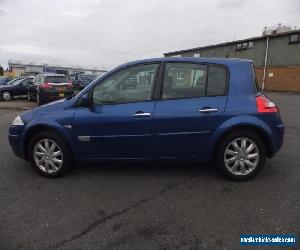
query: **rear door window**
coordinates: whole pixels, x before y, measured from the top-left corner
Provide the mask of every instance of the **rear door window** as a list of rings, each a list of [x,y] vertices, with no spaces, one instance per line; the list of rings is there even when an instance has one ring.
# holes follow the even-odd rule
[[[68,81],[67,77],[63,76],[47,76],[45,80],[46,82],[51,83],[68,83]]]
[[[188,63],[167,63],[165,67],[164,79],[162,91],[162,99],[174,99],[187,98],[209,96],[221,96],[227,94],[227,71],[225,67],[220,65],[211,65]]]
[[[226,94],[226,83],[227,79],[226,75],[227,75],[225,68],[223,66],[213,65],[209,65],[208,75],[207,88],[206,95],[209,96],[221,96]]]

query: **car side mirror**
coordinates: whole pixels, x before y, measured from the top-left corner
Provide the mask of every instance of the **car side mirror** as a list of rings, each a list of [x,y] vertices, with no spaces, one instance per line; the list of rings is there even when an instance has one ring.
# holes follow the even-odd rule
[[[92,101],[89,93],[85,93],[85,94],[81,96],[80,101],[80,106],[86,107],[90,107],[92,103]]]

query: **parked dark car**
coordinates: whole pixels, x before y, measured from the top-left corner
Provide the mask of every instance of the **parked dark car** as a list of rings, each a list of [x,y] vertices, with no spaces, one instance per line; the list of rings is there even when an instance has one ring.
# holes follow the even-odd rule
[[[74,92],[72,83],[69,80],[69,78],[62,74],[48,73],[44,73],[40,74],[37,74],[32,85],[28,89],[27,95],[29,101],[37,101],[38,104],[41,105],[47,102],[56,100],[72,96]]]
[[[10,101],[15,97],[26,96],[27,92],[28,84],[32,83],[34,77],[22,77],[13,80],[3,85],[0,85],[0,89],[1,99],[4,101]]]
[[[12,80],[12,77],[4,76],[0,76],[0,85],[6,84],[8,82]]]
[[[74,88],[74,89],[78,90],[82,90],[83,89],[87,86],[98,77],[97,75],[93,74],[88,74],[80,73],[82,74],[77,74],[73,76],[73,80],[72,81]]]
[[[49,104],[23,113],[15,118],[9,130],[9,141],[15,154],[31,162],[32,166],[42,175],[52,177],[63,174],[75,163],[100,162],[107,159],[116,160],[168,160],[191,159],[206,163],[214,162],[226,176],[236,180],[246,180],[256,175],[264,167],[266,157],[273,157],[283,145],[284,125],[280,117],[279,108],[266,96],[258,91],[256,84],[253,62],[249,60],[235,59],[195,58],[161,58],[137,61],[125,64],[107,73],[88,86],[75,97]]]

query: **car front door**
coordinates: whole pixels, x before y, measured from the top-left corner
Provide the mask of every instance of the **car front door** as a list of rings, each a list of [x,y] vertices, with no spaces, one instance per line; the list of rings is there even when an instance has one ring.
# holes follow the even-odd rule
[[[78,151],[81,159],[101,159],[105,158],[124,159],[129,159],[146,158],[151,157],[151,142],[152,138],[151,131],[151,125],[155,103],[152,99],[152,93],[156,82],[159,65],[158,63],[133,66],[123,69],[105,78],[92,89],[90,90],[89,94],[92,99],[92,105],[89,107],[78,107],[75,112],[74,123],[74,131],[78,147]]]
[[[23,79],[16,83],[15,87],[14,85],[13,94],[15,96],[20,96],[25,95],[27,91],[24,90],[27,90],[25,86],[26,82],[26,79]]]
[[[157,101],[155,108],[153,120],[153,148],[155,148],[155,156],[159,158],[192,158],[205,157],[208,143],[210,143],[210,135],[221,123],[225,119],[223,115],[227,100],[227,71],[224,66],[214,65],[206,65],[190,63],[170,63],[165,63],[164,70],[164,76],[162,82],[162,87],[161,100]]]

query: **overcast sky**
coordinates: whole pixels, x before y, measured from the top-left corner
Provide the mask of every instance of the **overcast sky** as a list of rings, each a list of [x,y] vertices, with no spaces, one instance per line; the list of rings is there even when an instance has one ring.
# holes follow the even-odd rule
[[[96,67],[109,69],[122,63],[132,60],[153,57],[159,57],[165,52],[201,46],[233,40],[234,36],[239,39],[260,35],[264,26],[269,26],[281,23],[300,26],[300,0],[294,0],[253,0],[249,1],[237,0],[211,0],[207,1],[193,0],[25,0],[0,0],[0,64],[6,66],[9,59],[20,60],[28,62],[37,62]]]

